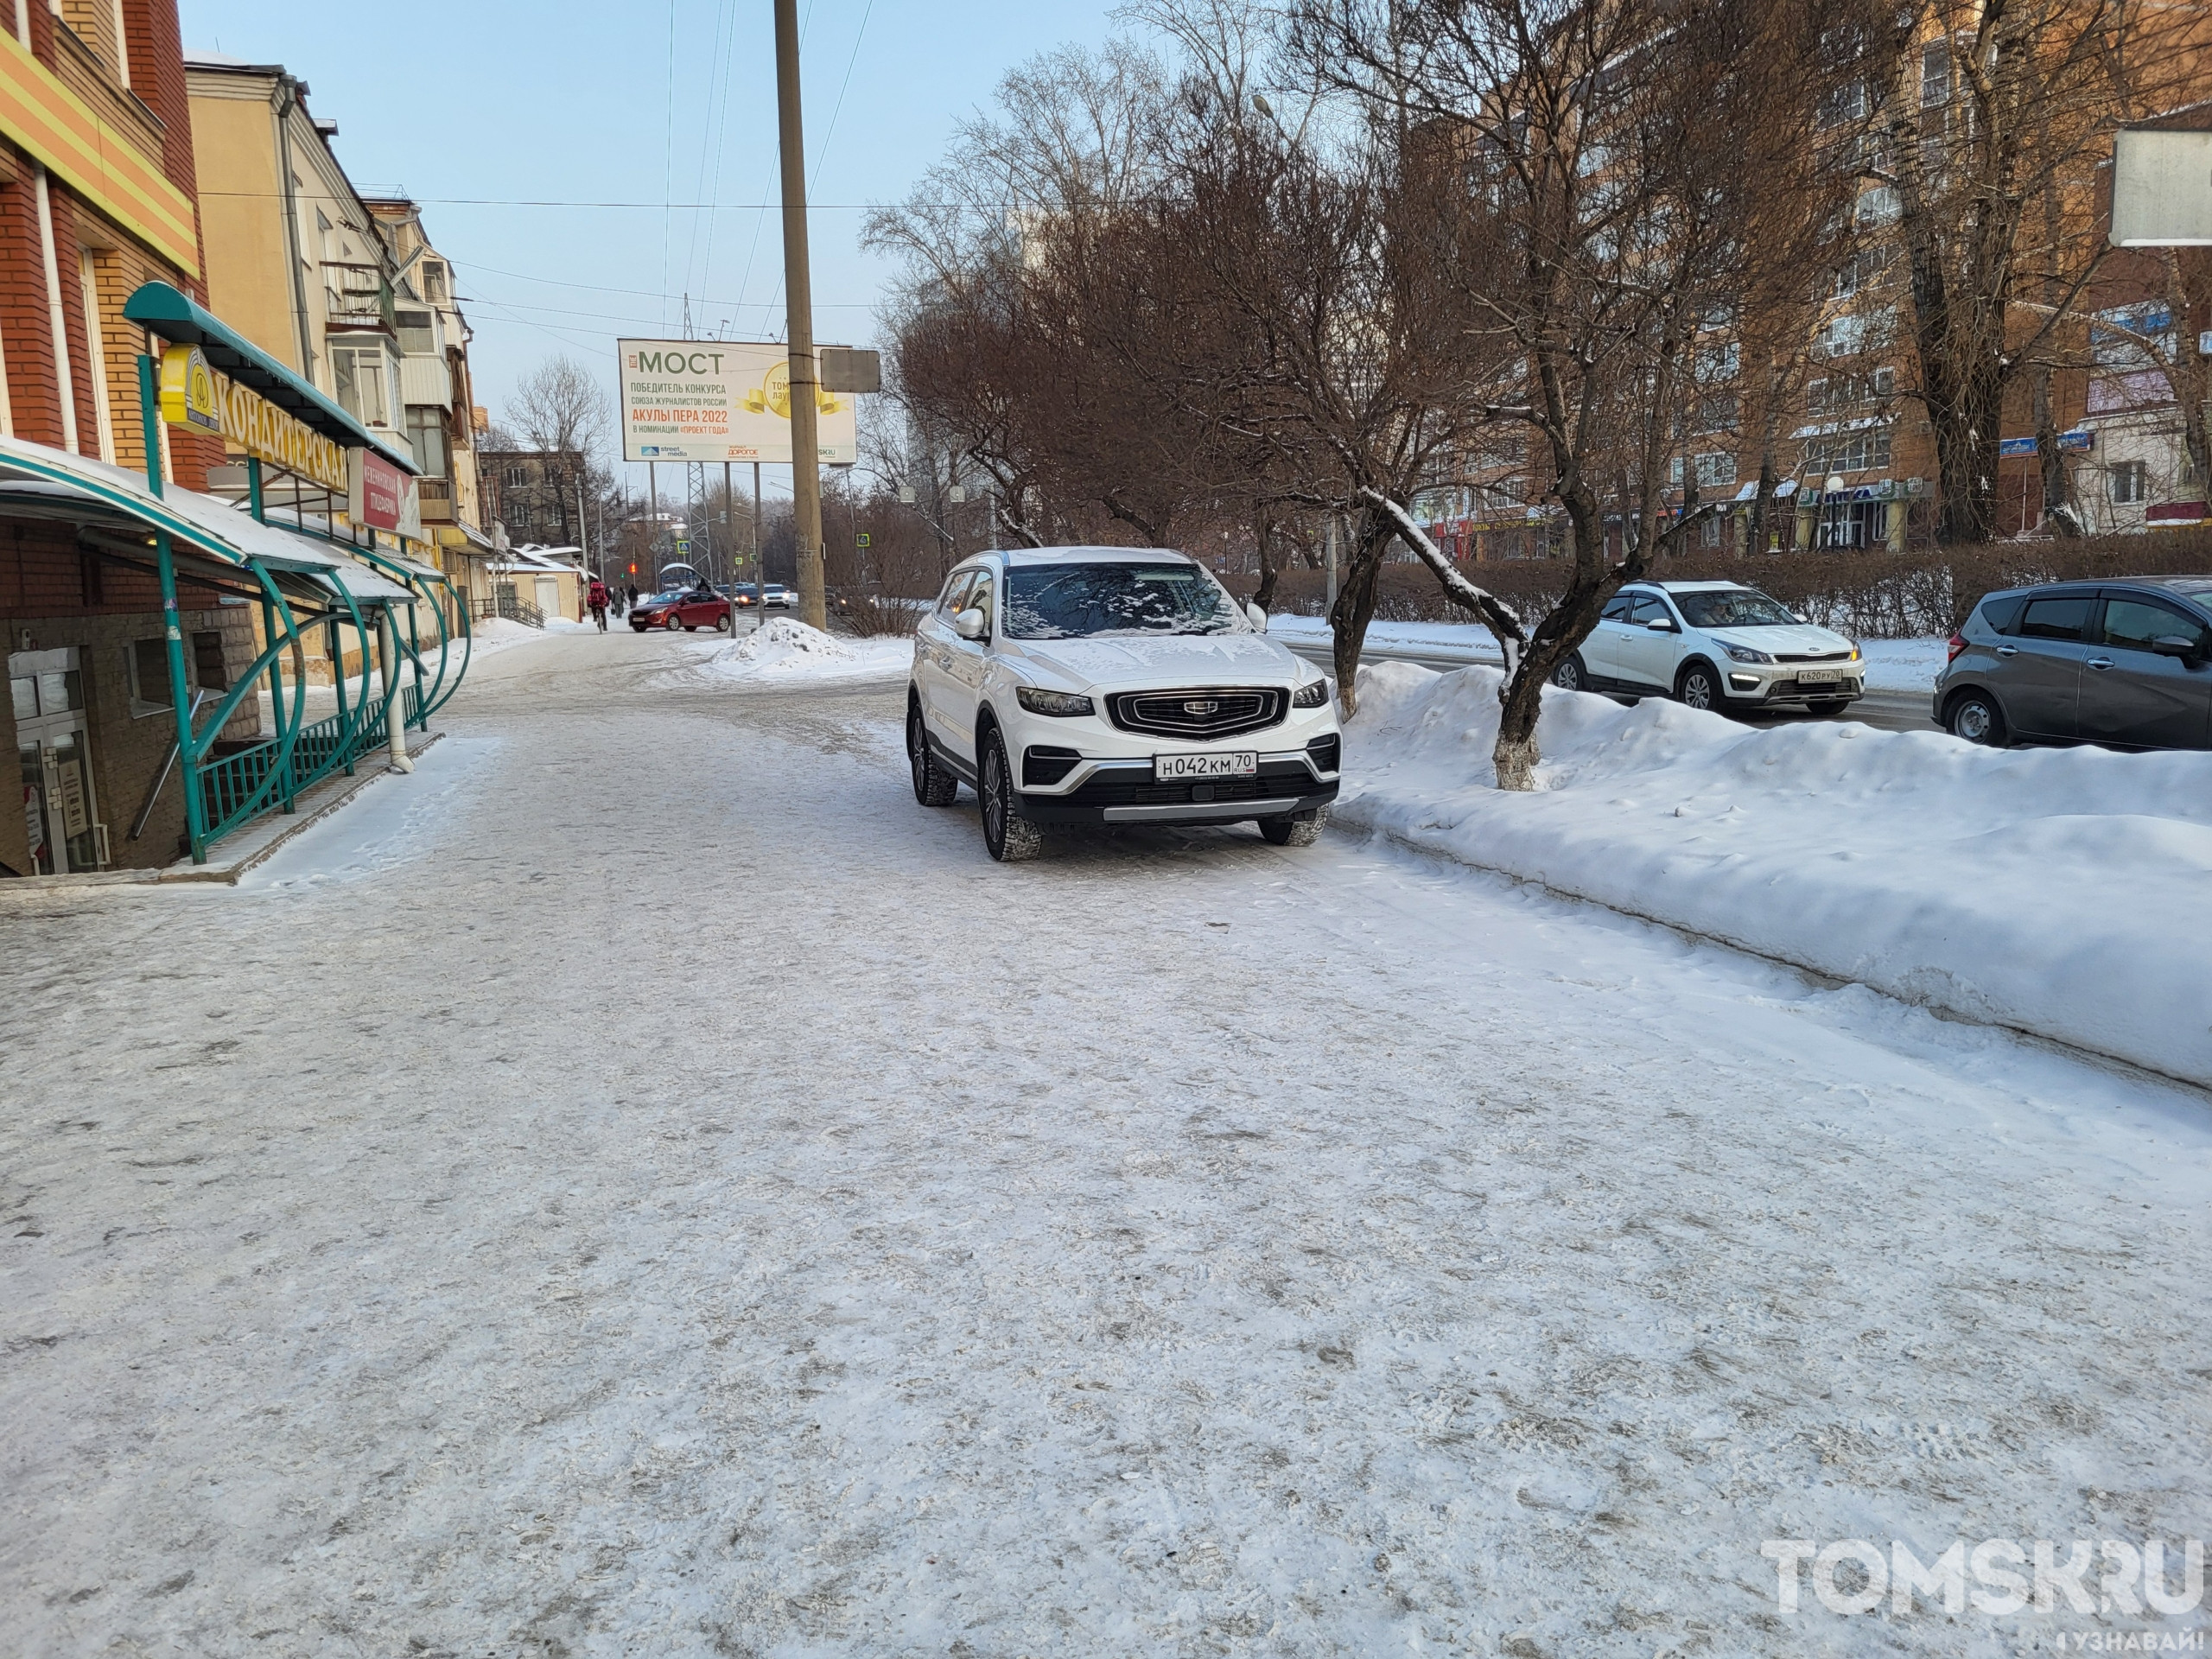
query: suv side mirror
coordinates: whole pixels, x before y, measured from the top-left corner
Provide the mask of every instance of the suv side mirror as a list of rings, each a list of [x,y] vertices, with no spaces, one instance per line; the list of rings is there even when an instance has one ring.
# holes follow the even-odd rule
[[[2155,654],[2177,658],[2190,667],[2197,666],[2203,659],[2199,640],[2178,636],[2164,636],[2154,639],[2151,643],[2151,649]]]
[[[1244,613],[1255,629],[1263,633],[1268,630],[1268,614],[1255,603],[1247,603],[1244,607]]]
[[[984,612],[978,608],[970,607],[957,613],[953,620],[954,631],[963,640],[976,641],[983,639],[988,632],[988,621]]]
[[[1673,620],[1662,617],[1652,620],[1645,625],[1649,632],[1671,633],[1679,631]]]

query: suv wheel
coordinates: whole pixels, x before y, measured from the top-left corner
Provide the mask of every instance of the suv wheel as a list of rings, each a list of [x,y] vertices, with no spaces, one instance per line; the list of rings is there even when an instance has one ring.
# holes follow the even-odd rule
[[[1273,845],[1301,848],[1310,846],[1319,840],[1328,821],[1328,809],[1325,807],[1259,820],[1259,830],[1264,839]]]
[[[1717,673],[1710,665],[1701,661],[1694,661],[1683,671],[1678,683],[1676,696],[1684,705],[1694,709],[1713,710],[1721,707],[1723,695]]]
[[[2006,747],[2006,732],[2003,716],[1993,698],[1985,692],[1976,690],[1961,694],[1951,702],[1945,714],[1944,726],[1951,734],[1965,741],[1993,747]]]
[[[1586,677],[1579,654],[1570,656],[1556,666],[1550,677],[1550,683],[1568,690],[1583,690],[1586,685]]]
[[[952,805],[957,792],[957,779],[937,763],[926,741],[926,728],[918,702],[911,702],[906,735],[916,800],[925,806],[940,807]]]
[[[1039,827],[1020,816],[1014,800],[1015,791],[1003,740],[994,728],[987,736],[981,758],[981,815],[986,846],[993,859],[1001,862],[1023,861],[1035,857],[1042,850],[1043,835]]]

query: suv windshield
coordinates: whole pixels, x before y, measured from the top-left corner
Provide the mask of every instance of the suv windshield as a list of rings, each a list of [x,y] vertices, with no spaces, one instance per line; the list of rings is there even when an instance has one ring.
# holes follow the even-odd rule
[[[1781,605],[1758,590],[1740,588],[1718,590],[1675,591],[1669,595],[1690,626],[1702,629],[1790,626],[1797,626],[1797,619]]]
[[[1005,632],[1012,639],[1044,639],[1103,636],[1215,634],[1236,631],[1241,622],[1230,596],[1205,571],[1190,564],[1109,563],[1014,568],[1008,571],[1004,606]]]

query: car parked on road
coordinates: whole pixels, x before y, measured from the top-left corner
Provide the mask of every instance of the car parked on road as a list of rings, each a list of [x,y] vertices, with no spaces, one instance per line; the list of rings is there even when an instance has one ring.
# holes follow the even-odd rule
[[[709,588],[660,593],[642,600],[630,611],[630,626],[639,632],[656,627],[671,631],[680,628],[690,632],[703,626],[727,632],[733,626],[732,601]]]
[[[2212,576],[2176,576],[2059,583],[2005,590],[1985,596],[1949,643],[1950,657],[1933,693],[1936,719],[1954,735],[1981,744],[2089,742],[2123,749],[2212,748]]]
[[[1301,847],[1318,839],[1338,788],[1341,739],[1329,679],[1265,634],[1265,617],[1237,604],[1205,567],[1178,552],[1065,546],[982,553],[958,565],[918,626],[906,733],[916,797],[924,805],[950,805],[962,781],[978,791],[986,849],[1001,862],[1034,856],[1052,826],[1255,823],[1269,842]]]
[[[1638,582],[1623,587],[1603,609],[1601,619],[1580,651],[1556,669],[1553,682],[1567,688],[1630,696],[1670,696],[1693,708],[1732,711],[1802,706],[1821,715],[1840,710],[1863,694],[1864,666],[1858,646],[1847,638],[1808,622],[1758,589],[1731,581]]]

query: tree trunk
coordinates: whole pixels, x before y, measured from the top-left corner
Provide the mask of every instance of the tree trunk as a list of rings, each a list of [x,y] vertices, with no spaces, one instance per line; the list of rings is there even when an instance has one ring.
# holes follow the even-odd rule
[[[1379,514],[1366,510],[1358,515],[1356,543],[1348,565],[1341,565],[1338,597],[1330,613],[1340,709],[1347,719],[1357,711],[1357,671],[1365,634],[1373,614],[1381,566],[1395,531]]]
[[[1940,493],[1936,531],[1938,542],[1947,546],[1986,543],[1994,535],[1995,480],[1999,464],[2002,389],[1996,373],[1980,372],[1979,365],[1955,399],[1929,398],[1928,408],[1936,446]]]
[[[2060,445],[2060,432],[2052,406],[2051,391],[2052,371],[2047,366],[2037,370],[2033,386],[2033,406],[2043,502],[2043,520],[2062,537],[2073,538],[2083,533],[2079,512],[2072,499],[2070,478]]]
[[[1272,556],[1272,526],[1267,515],[1263,512],[1256,517],[1255,528],[1260,568],[1260,582],[1251,601],[1264,613],[1272,613],[1273,598],[1279,574]]]

